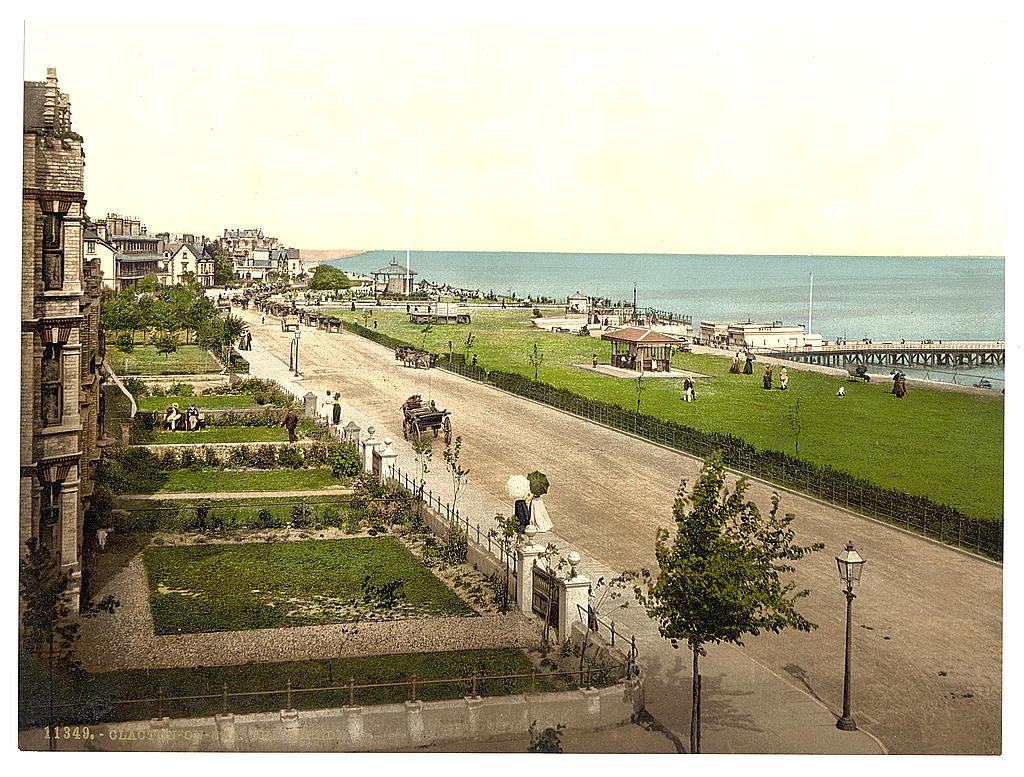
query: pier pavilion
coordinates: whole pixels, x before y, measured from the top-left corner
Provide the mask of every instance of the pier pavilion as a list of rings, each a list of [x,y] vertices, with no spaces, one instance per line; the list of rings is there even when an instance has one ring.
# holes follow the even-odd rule
[[[782,348],[754,348],[753,352],[806,363],[835,367],[842,367],[849,362],[896,367],[958,367],[1005,366],[1005,343],[998,341],[912,341],[890,342],[853,342],[827,343],[815,348],[792,349]]]

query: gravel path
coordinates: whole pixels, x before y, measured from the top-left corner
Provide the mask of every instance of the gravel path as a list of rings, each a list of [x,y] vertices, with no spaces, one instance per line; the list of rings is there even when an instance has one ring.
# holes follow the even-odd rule
[[[113,614],[83,620],[79,648],[85,669],[94,672],[130,669],[150,669],[269,662],[499,647],[524,647],[538,644],[540,638],[533,623],[520,614],[425,618],[398,621],[359,623],[357,633],[345,634],[343,624],[180,635],[155,635],[148,601],[149,591],[138,549],[114,546],[97,559],[96,577],[106,581],[95,595],[100,598],[113,594],[122,604]]]

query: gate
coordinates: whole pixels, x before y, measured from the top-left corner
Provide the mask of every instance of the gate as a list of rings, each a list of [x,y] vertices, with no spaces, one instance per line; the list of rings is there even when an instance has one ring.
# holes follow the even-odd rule
[[[553,575],[534,565],[533,570],[533,592],[532,611],[541,617],[549,619],[550,626],[557,631],[559,626],[558,586]]]

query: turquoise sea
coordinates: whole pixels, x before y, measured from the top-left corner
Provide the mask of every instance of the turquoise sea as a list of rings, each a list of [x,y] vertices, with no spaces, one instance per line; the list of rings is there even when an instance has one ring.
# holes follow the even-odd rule
[[[1004,340],[1004,257],[877,257],[549,253],[412,251],[411,266],[419,278],[469,289],[561,298],[576,292],[631,301],[635,284],[637,304],[691,315],[696,328],[701,320],[748,320],[808,324],[811,273],[814,279],[811,330],[828,339],[869,339]],[[394,260],[405,266],[405,250],[381,250],[330,262],[340,268],[368,274]],[[1001,379],[1003,369],[988,367],[974,372]],[[933,371],[930,377],[942,380],[953,379]],[[962,373],[956,382],[969,382]]]

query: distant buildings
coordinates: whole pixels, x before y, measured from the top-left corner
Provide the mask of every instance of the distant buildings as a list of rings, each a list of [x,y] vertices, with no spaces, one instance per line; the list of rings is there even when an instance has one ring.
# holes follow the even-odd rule
[[[94,469],[100,457],[100,437],[103,421],[100,389],[103,348],[99,330],[100,264],[113,246],[85,230],[84,159],[81,136],[72,130],[69,97],[59,91],[56,71],[50,68],[45,82],[24,82],[22,282],[21,315],[21,409],[19,536],[22,555],[26,552],[25,544],[31,537],[59,556],[61,568],[71,576],[70,599],[76,607],[80,596],[85,523],[94,486]],[[92,241],[92,252],[87,252],[85,242]]]
[[[822,345],[821,334],[806,334],[804,325],[785,325],[780,321],[769,323],[706,322],[702,321],[700,325],[700,340],[703,345],[728,349],[735,348],[816,348]]]
[[[166,232],[150,235],[145,225],[138,220],[124,217],[117,214],[108,214],[106,219],[86,225],[86,257],[97,256],[101,263],[103,288],[120,289],[135,285],[143,278],[153,275],[161,285],[173,285],[183,282],[186,273],[194,274],[198,282],[205,287],[214,286],[214,261],[210,251],[210,243],[205,237],[188,234],[176,235]]]

